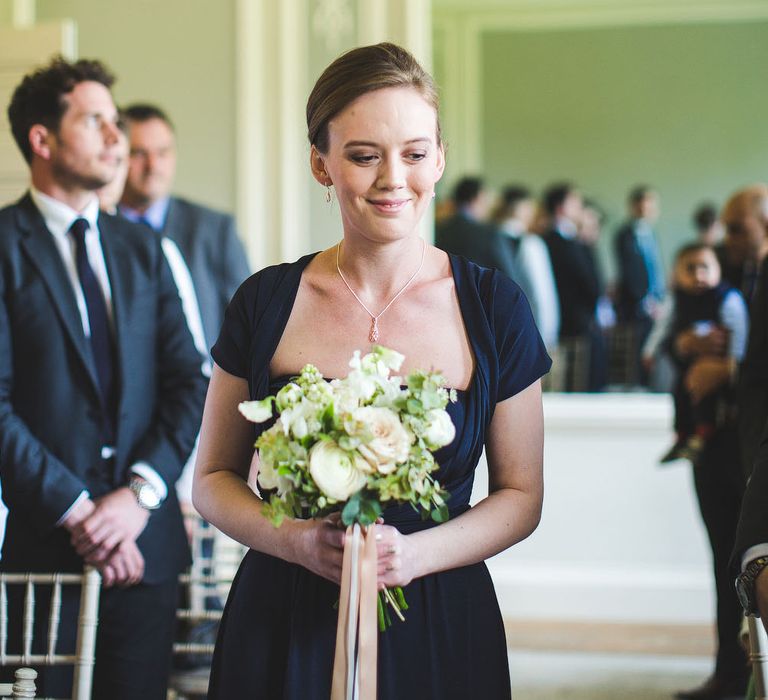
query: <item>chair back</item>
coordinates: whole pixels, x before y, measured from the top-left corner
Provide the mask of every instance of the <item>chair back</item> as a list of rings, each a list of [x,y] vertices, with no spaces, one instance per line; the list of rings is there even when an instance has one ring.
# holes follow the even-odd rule
[[[192,565],[187,571],[181,574],[179,580],[182,591],[182,603],[177,611],[177,618],[184,633],[174,644],[173,653],[183,670],[173,671],[169,685],[171,697],[182,698],[204,697],[207,691],[210,657],[213,653],[215,635],[232,582],[247,548],[230,538],[200,517],[196,512],[191,511],[184,514],[192,553]]]
[[[71,700],[90,700],[92,687],[101,578],[97,570],[87,566],[82,574],[56,573],[0,573],[0,666],[17,665],[36,667],[43,666],[74,665],[74,680]],[[62,590],[63,586],[80,586],[79,611],[78,615],[75,654],[57,653],[62,603]],[[21,653],[8,653],[9,605],[9,587],[18,587],[23,594],[22,646]],[[46,589],[44,595],[50,595],[47,607],[47,634],[43,652],[39,639],[33,650],[35,622],[37,608],[38,592],[42,587]],[[34,697],[34,695],[19,695],[14,697]]]

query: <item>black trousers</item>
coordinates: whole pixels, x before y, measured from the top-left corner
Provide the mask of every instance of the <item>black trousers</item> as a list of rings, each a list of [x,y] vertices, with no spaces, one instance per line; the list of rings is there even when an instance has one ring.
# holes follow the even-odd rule
[[[178,598],[178,581],[174,579],[160,584],[141,584],[128,588],[102,589],[100,601],[92,700],[166,700],[175,626],[175,615]],[[66,586],[62,590],[61,624],[57,648],[58,653],[74,653],[79,588]],[[71,697],[74,670],[69,666],[40,667],[37,685],[39,697]],[[9,653],[16,653],[20,649],[22,592],[14,586],[9,592]],[[45,650],[48,612],[50,598],[42,588],[36,590],[35,649]],[[12,680],[14,668],[4,668],[1,675],[7,680]]]
[[[743,678],[748,674],[747,658],[739,640],[743,612],[735,593],[733,577],[729,570],[729,560],[733,548],[743,492],[745,484],[741,465],[737,432],[734,425],[718,430],[707,444],[697,465],[692,468],[697,499],[712,551],[716,593],[717,647],[715,674],[725,680]]]

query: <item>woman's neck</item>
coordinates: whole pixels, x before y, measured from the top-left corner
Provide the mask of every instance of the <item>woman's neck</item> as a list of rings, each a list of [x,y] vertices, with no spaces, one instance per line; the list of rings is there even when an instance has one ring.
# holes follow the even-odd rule
[[[338,260],[338,267],[347,283],[351,285],[357,294],[376,301],[384,300],[396,293],[409,281],[420,268],[426,252],[426,244],[420,237],[413,237],[383,244],[346,237],[331,250],[334,269]]]

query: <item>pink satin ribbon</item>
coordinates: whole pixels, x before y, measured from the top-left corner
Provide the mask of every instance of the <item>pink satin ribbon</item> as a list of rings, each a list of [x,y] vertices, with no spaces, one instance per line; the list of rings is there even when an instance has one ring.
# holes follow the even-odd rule
[[[374,527],[367,528],[362,536],[356,534],[351,526],[347,528],[344,547],[335,654],[332,681],[331,700],[376,700],[377,678],[377,649],[378,635],[377,612],[377,552]]]

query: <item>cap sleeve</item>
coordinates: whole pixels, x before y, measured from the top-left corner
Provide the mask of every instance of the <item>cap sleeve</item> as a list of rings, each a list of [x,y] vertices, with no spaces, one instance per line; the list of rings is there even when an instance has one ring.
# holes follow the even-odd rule
[[[519,286],[503,274],[496,273],[494,282],[493,305],[493,319],[499,370],[498,378],[497,403],[513,396],[529,386],[548,372],[552,363],[535,323],[528,301]]]
[[[250,315],[247,311],[246,290],[246,285],[242,284],[234,295],[226,309],[221,329],[218,338],[210,352],[217,365],[232,375],[247,379],[248,375],[250,348],[250,340],[253,336],[252,332]]]

